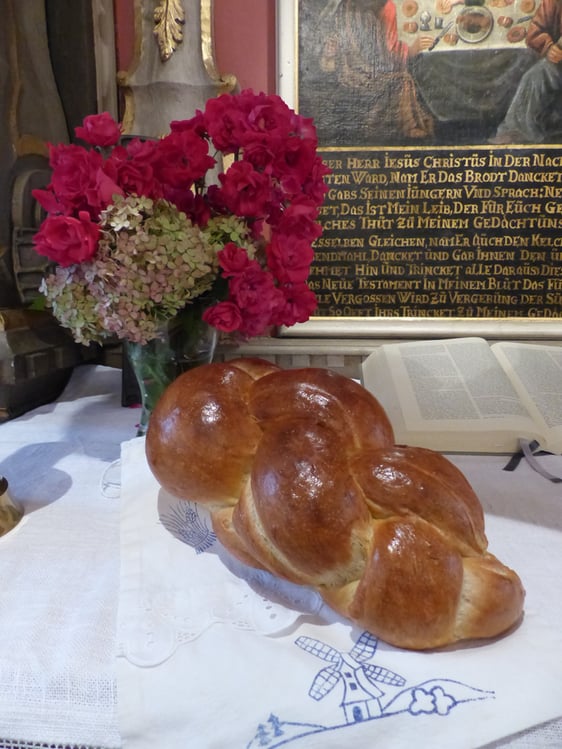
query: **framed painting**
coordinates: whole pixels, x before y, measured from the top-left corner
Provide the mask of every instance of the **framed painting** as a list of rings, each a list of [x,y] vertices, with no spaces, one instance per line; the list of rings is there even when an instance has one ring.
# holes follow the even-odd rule
[[[311,283],[320,301],[315,318],[286,334],[292,335],[399,336],[483,335],[487,337],[562,339],[562,50],[551,17],[555,13],[554,0],[278,0],[279,93],[300,113],[315,119],[321,154],[331,169],[326,200],[322,210],[323,236],[317,241]]]

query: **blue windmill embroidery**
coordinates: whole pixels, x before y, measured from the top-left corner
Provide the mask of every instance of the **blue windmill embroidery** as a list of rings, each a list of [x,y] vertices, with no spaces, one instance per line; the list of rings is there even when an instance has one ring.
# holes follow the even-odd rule
[[[292,721],[281,718],[277,712],[270,711],[268,720],[259,722],[256,732],[245,749],[279,749],[293,743],[305,746],[304,742],[312,735],[349,729],[370,721],[401,715],[414,718],[420,715],[435,715],[443,719],[460,705],[495,698],[495,692],[474,687],[457,680],[445,678],[431,678],[413,685],[407,685],[405,678],[389,669],[368,662],[376,655],[378,639],[367,632],[363,632],[348,652],[343,652],[315,638],[300,636],[294,641],[298,647],[328,663],[313,679],[308,691],[308,696],[317,702],[333,692],[338,685],[343,694],[339,707],[345,716],[343,722],[337,720],[325,725],[315,722]],[[388,688],[386,697],[381,685]]]
[[[401,687],[407,682],[403,677],[388,669],[367,662],[374,657],[378,640],[367,632],[363,632],[349,652],[342,652],[315,639],[303,636],[296,639],[296,643],[300,648],[330,663],[316,675],[309,690],[309,696],[318,701],[322,699],[341,683],[343,687],[343,696],[341,704],[347,723],[353,723],[377,717],[382,714],[380,699],[384,694],[377,684]]]

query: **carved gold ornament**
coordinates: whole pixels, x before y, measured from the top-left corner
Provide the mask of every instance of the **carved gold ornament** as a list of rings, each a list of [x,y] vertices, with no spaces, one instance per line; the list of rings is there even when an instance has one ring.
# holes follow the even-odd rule
[[[167,61],[172,55],[183,40],[183,27],[185,23],[185,12],[182,4],[182,0],[162,0],[158,6],[154,11],[154,19],[155,23],[154,34],[157,40],[160,52],[160,57],[163,62]]]

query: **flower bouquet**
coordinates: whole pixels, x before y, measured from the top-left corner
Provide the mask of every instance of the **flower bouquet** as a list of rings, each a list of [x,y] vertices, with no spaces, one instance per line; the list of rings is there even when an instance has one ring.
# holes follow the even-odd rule
[[[50,145],[51,181],[46,190],[35,190],[33,195],[48,214],[34,238],[35,250],[56,264],[39,287],[54,315],[79,343],[102,342],[109,336],[142,344],[158,337],[161,325],[201,297],[215,301],[204,310],[203,319],[219,331],[247,338],[265,333],[273,326],[289,326],[307,320],[316,307],[316,298],[307,283],[315,239],[322,233],[317,217],[327,189],[323,177],[328,171],[317,152],[316,132],[312,121],[297,114],[279,97],[245,91],[212,99],[190,119],[171,122],[169,134],[159,139],[130,138],[123,144],[120,126],[106,113],[87,117],[75,134],[88,145]]]
[[[159,139],[123,138],[119,124],[107,113],[86,117],[75,135],[87,145],[50,145],[51,184],[32,193],[47,214],[34,239],[35,250],[53,263],[40,287],[45,304],[79,344],[122,339],[137,376],[147,413],[173,375],[178,356],[167,336],[189,329],[189,344],[183,343],[185,368],[211,358],[217,331],[246,339],[269,332],[272,328],[306,321],[318,304],[307,282],[315,240],[322,231],[317,217],[327,189],[323,177],[329,172],[318,154],[314,122],[295,113],[280,97],[245,91],[212,99],[190,119],[171,122],[169,134]],[[191,360],[186,352],[205,325],[216,334]]]

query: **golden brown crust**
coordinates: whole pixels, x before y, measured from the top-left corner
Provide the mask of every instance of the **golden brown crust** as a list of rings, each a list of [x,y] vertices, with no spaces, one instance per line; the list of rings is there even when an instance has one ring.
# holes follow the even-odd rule
[[[418,649],[435,648],[465,639],[495,637],[513,626],[521,616],[525,591],[517,575],[488,553],[481,504],[463,474],[448,459],[431,450],[394,444],[392,428],[377,399],[352,380],[322,369],[281,370],[267,362],[254,359],[207,365],[185,374],[170,386],[152,414],[146,441],[147,460],[159,483],[172,494],[211,505],[213,527],[221,543],[241,561],[298,583],[316,586],[329,606],[395,646]]]
[[[250,409],[258,421],[262,423],[287,416],[289,405],[291,418],[298,416],[309,418],[312,414],[316,420],[340,432],[340,441],[348,446],[377,448],[394,443],[393,429],[386,414],[377,400],[365,389],[352,380],[326,369],[308,368],[280,371],[262,379],[251,390]]]
[[[458,602],[460,597],[463,575],[462,556],[450,548],[444,536],[430,524],[412,516],[403,518],[392,518],[376,523],[370,559],[358,584],[353,598],[349,605],[349,616],[386,641],[407,648],[423,648],[440,646],[452,641]]]
[[[202,366],[181,375],[164,393],[152,413],[146,438],[146,453],[149,466],[163,487],[173,495],[211,504],[218,502],[236,504],[243,484],[251,469],[254,453],[262,433],[254,419],[249,417],[247,406],[248,394],[254,380],[244,369],[228,363],[218,363]]]
[[[447,534],[452,544],[465,554],[481,553],[488,547],[484,531],[484,518],[481,505],[474,491],[462,473],[441,454],[427,449],[402,446],[393,446],[389,448],[362,453],[352,462],[351,470],[364,492],[366,501],[375,517],[415,514],[428,521]]]
[[[257,559],[249,554],[247,548],[234,528],[232,523],[233,507],[224,507],[211,512],[211,518],[213,530],[220,543],[235,557],[244,564],[254,568],[261,568],[266,569]]]
[[[255,454],[250,489],[236,507],[233,516],[234,526],[249,543],[252,554],[260,545],[260,538],[266,538],[265,544],[276,559],[275,572],[298,582],[312,584],[340,584],[356,577],[364,566],[370,539],[371,518],[362,494],[348,468],[347,456],[338,439],[338,432],[326,424],[302,417],[273,422],[265,432]],[[281,564],[280,559],[290,560],[290,566]],[[268,563],[273,566],[271,556]]]
[[[464,576],[457,622],[456,639],[469,639],[479,637],[494,637],[517,624],[522,615],[525,593],[520,580],[516,573],[504,565],[491,554],[486,554],[481,557],[464,559]]]

